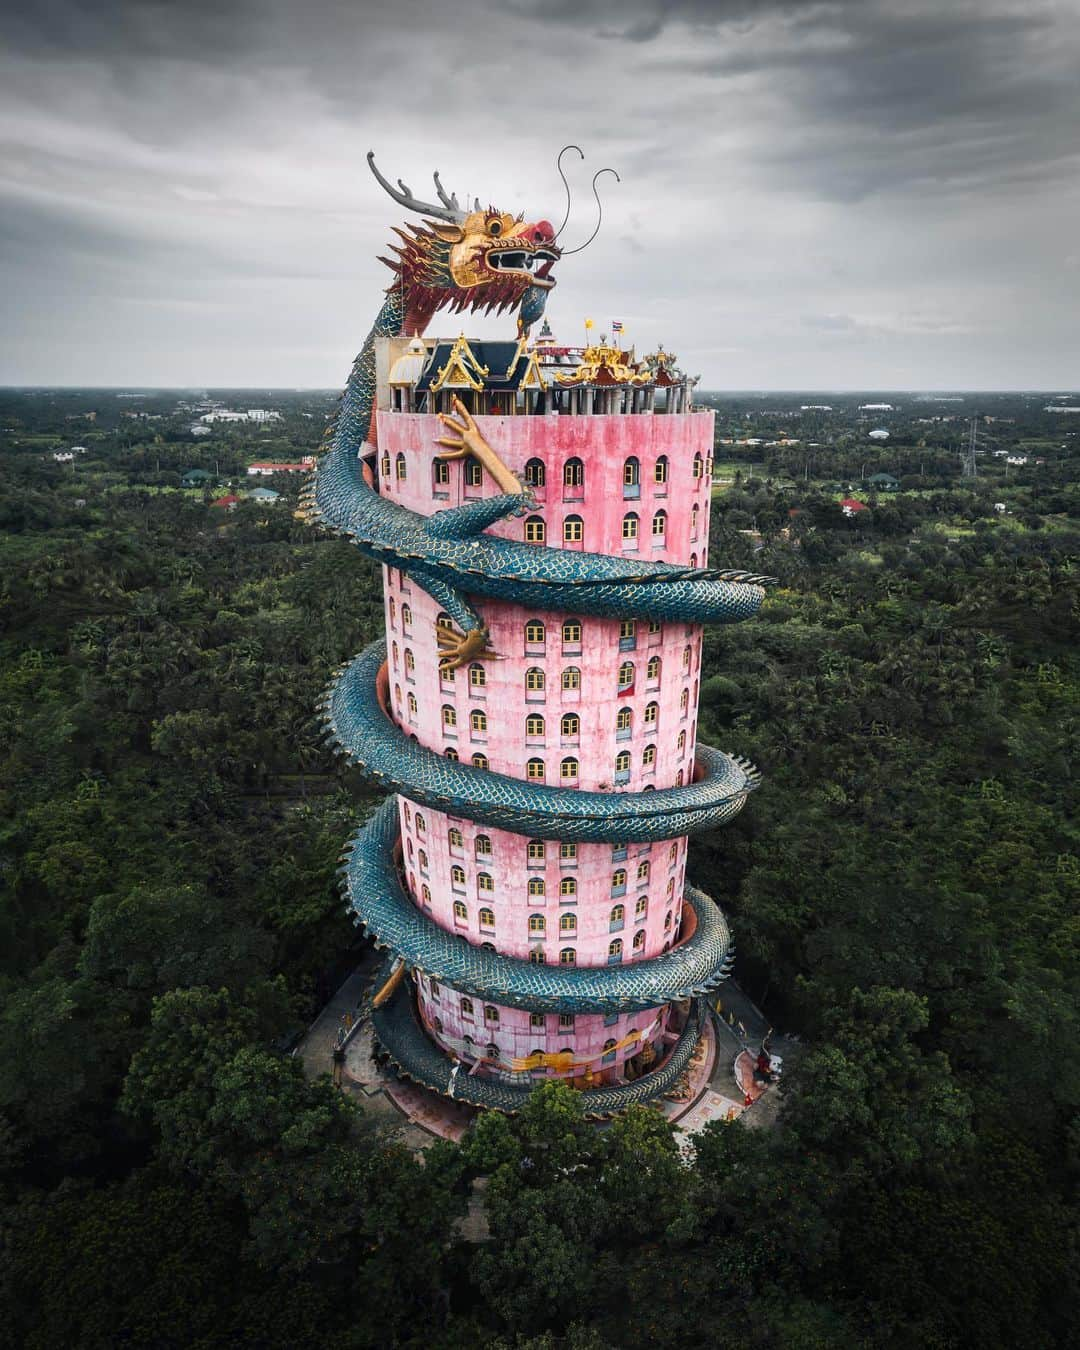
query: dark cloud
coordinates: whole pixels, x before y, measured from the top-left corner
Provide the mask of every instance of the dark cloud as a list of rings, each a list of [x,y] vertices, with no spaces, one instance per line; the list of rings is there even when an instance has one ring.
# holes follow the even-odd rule
[[[563,205],[553,154],[567,140],[585,145],[588,163],[569,167],[576,201],[567,240],[582,240],[592,227],[591,173],[611,162],[623,183],[607,182],[605,228],[588,254],[564,262],[550,311],[572,333],[585,313],[616,313],[640,341],[663,335],[713,384],[1053,383],[1065,379],[1080,353],[1072,309],[1080,298],[1075,228],[1080,188],[1075,128],[1080,120],[1080,14],[1044,0],[615,0],[463,0],[440,9],[423,0],[374,5],[366,0],[41,0],[8,13],[0,69],[0,276],[8,322],[0,336],[0,380],[162,380],[333,384],[365,331],[385,280],[374,259],[398,215],[368,178],[362,155],[375,147],[384,170],[424,191],[436,166],[456,191],[558,219]]]

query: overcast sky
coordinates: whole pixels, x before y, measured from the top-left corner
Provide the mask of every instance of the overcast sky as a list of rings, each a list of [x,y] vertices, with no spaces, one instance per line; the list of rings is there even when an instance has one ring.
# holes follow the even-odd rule
[[[566,158],[578,191],[564,243],[581,242],[593,227],[590,174],[607,164],[605,226],[591,249],[561,263],[547,311],[559,338],[578,340],[583,318],[620,319],[640,351],[662,340],[710,388],[1077,388],[1080,362],[1080,0],[618,0],[384,0],[23,0],[5,15],[0,63],[0,384],[339,386],[371,323],[389,275],[375,260],[402,214],[370,178],[364,156],[373,147],[385,173],[428,195],[432,168],[456,191],[558,223],[565,205],[553,158],[566,141],[581,144],[588,159]],[[472,332],[511,332],[506,320],[468,323]],[[457,331],[455,320],[438,315],[431,331]]]

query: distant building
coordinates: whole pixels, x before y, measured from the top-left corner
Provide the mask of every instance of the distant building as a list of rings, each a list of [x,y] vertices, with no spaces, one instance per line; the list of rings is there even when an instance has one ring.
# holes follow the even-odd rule
[[[247,499],[267,504],[271,504],[280,500],[280,494],[267,488],[259,487],[245,494]]]
[[[184,472],[180,485],[184,488],[202,488],[211,481],[213,476],[206,470],[196,468]]]
[[[190,433],[196,437],[201,437],[213,434],[211,426],[193,425],[190,429]]]
[[[229,494],[215,500],[210,504],[212,508],[221,508],[232,512],[240,502],[240,498],[234,494]]]
[[[800,411],[804,412],[813,411],[826,411],[830,412],[833,410],[832,405],[816,404],[808,404],[804,405],[800,405]]]
[[[881,441],[888,439],[890,435],[889,431],[884,428],[875,428],[868,432],[868,438]]]
[[[1026,465],[1028,462],[1028,457],[1025,455],[1008,455],[1005,462],[1009,465],[1020,466]]]
[[[867,403],[859,406],[858,411],[894,411],[894,405],[882,402],[876,402],[874,403]]]
[[[854,498],[850,497],[844,499],[840,502],[840,506],[844,515],[850,518],[861,512],[869,509],[866,504]]]
[[[900,481],[892,474],[883,472],[872,475],[867,481],[869,486],[878,491],[893,492],[900,490]]]
[[[280,420],[281,414],[277,412],[263,409],[249,409],[245,411],[239,411],[224,409],[214,409],[200,416],[200,421],[205,423],[222,422],[246,422],[263,423],[271,421]]]
[[[1045,406],[1044,411],[1050,413],[1073,414],[1080,414],[1080,405],[1057,405],[1053,404]]]
[[[72,462],[75,457],[74,453],[70,451],[57,451],[53,453],[54,462],[63,463]]]
[[[309,472],[315,463],[315,456],[304,456],[299,463],[271,462],[255,462],[248,465],[246,471],[249,476],[270,476],[276,473],[302,473]]]

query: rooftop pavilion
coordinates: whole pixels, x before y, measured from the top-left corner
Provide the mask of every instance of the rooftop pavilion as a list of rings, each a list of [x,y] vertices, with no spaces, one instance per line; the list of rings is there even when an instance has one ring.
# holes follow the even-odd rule
[[[697,379],[685,375],[677,366],[675,356],[661,348],[640,358],[602,336],[598,342],[580,346],[558,345],[545,322],[535,343],[526,339],[493,341],[467,338],[407,337],[380,338],[376,343],[377,410],[406,413],[450,413],[455,396],[475,415],[625,415],[693,412],[692,391]]]

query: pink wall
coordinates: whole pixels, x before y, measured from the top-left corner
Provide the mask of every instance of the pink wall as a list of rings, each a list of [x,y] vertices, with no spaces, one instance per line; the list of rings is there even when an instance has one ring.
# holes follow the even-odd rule
[[[498,658],[479,663],[448,678],[438,672],[437,604],[404,574],[384,568],[390,694],[395,717],[423,745],[467,762],[481,754],[492,770],[524,779],[529,761],[543,761],[547,785],[635,793],[687,782],[692,777],[701,653],[700,626],[638,622],[630,633],[617,621],[524,610],[516,605],[476,600]],[[679,939],[686,858],[685,838],[616,850],[609,844],[579,844],[573,851],[547,840],[540,859],[526,838],[401,801],[402,863],[412,899],[443,928],[516,957],[559,963],[561,951],[572,947],[577,964],[594,966],[655,956]],[[477,418],[482,431],[510,468],[523,472],[529,459],[542,461],[546,483],[535,489],[549,547],[562,547],[565,517],[581,516],[586,550],[704,566],[707,550],[712,414],[650,416]],[[667,1016],[663,1009],[612,1018],[579,1014],[571,1027],[521,1010],[498,1008],[498,1021],[487,1020],[479,998],[468,1016],[456,991],[444,987],[434,996],[425,976],[417,977],[418,999],[430,1032],[450,1053],[483,1056],[495,1045],[503,1067],[536,1049],[554,1053],[568,1048],[610,1078],[639,1047],[629,1045],[605,1066],[598,1057],[609,1040],[621,1041],[634,1027],[660,1048]],[[409,508],[425,514],[498,491],[489,479],[467,486],[462,464],[450,464],[449,483],[437,484],[433,465],[442,423],[427,415],[379,413],[380,490]],[[526,521],[518,517],[492,527],[494,534],[523,540]],[[639,516],[637,547],[624,548],[623,519],[630,510]],[[581,460],[584,483],[562,485],[566,460]],[[625,496],[624,466],[629,455],[638,459],[637,482]],[[667,512],[664,536],[653,536],[650,524],[657,511]],[[529,620],[544,624],[543,642],[526,640]],[[667,481],[656,482],[655,465],[659,456],[667,456]],[[620,666],[633,666],[632,683],[620,690]],[[563,762],[578,760],[577,777],[563,778]],[[529,688],[529,673],[543,672],[543,689]],[[566,671],[578,671],[578,686],[563,687]],[[581,637],[563,630],[564,621],[581,626]],[[540,716],[544,725],[530,732],[526,719]],[[616,757],[628,751],[629,769],[620,768]],[[630,728],[619,727],[619,714],[629,711]],[[403,456],[405,478],[397,477],[398,454]]]

